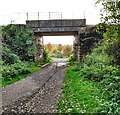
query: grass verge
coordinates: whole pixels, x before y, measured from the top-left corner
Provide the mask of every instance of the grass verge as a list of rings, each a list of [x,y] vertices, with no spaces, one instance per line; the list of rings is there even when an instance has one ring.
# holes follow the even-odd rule
[[[76,67],[74,66],[70,66],[67,70],[65,79],[64,80],[63,89],[61,97],[58,102],[57,105],[58,112],[63,113],[96,113],[99,109],[100,103],[100,99],[102,102],[100,90],[98,85],[96,83],[89,80],[85,80],[82,76],[79,75],[79,71],[74,69]]]

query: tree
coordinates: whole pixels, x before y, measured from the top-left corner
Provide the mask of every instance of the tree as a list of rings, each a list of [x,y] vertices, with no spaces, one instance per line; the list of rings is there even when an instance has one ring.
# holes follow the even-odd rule
[[[60,52],[64,49],[63,48],[62,44],[58,44],[57,50]]]
[[[120,52],[119,54],[120,50],[120,1],[118,0],[114,0],[110,1],[104,0],[105,1],[101,0],[97,0],[96,4],[97,3],[101,3],[103,7],[102,6],[101,13],[101,17],[103,24],[99,24],[101,25],[97,27],[100,28],[99,31],[100,29],[101,31],[101,27],[102,29],[104,24],[106,28],[106,32],[104,34],[103,32],[104,40],[104,47],[106,47],[106,52],[110,55],[114,56],[117,65],[120,65]]]
[[[68,55],[69,57],[72,52],[72,46],[70,45],[64,45],[63,54],[63,55],[68,57]]]
[[[55,47],[52,51],[52,56],[55,57],[57,56],[57,49]]]
[[[102,4],[101,15],[101,21],[108,24],[119,24],[120,22],[120,1],[118,0],[110,0],[112,1],[104,0],[97,0],[96,4],[101,3]]]
[[[10,24],[10,25],[3,27],[2,32],[3,39],[2,40],[3,43],[6,44],[7,48],[11,50],[10,51],[17,55],[21,58],[21,60],[29,61],[33,61],[34,57],[34,44],[33,33],[31,33],[29,29],[25,27],[13,24]]]
[[[52,51],[52,47],[51,43],[47,43],[49,44],[46,44],[46,48],[50,51]]]

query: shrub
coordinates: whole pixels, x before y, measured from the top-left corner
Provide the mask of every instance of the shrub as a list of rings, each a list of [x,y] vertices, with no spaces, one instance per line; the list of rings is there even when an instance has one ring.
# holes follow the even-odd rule
[[[108,68],[107,66],[105,70],[106,74],[104,74],[104,78],[100,83],[100,84],[102,87],[102,91],[103,97],[105,94],[108,98],[107,107],[105,101],[102,105],[101,103],[101,111],[105,111],[105,112],[117,114],[120,113],[120,104],[119,106],[120,100],[120,91],[119,93],[120,89],[120,82],[119,84],[120,78],[120,69],[116,67],[112,66],[109,66]]]
[[[44,48],[43,58],[43,62],[44,64],[52,61],[52,59],[50,57],[50,53],[48,49]]]
[[[101,46],[98,46],[100,47],[94,49],[93,51],[92,49],[92,53],[86,56],[85,60],[84,58],[84,62],[85,63],[81,64],[81,75],[82,75],[86,78],[90,79],[94,81],[100,81],[104,79],[104,74],[106,74],[106,67],[109,67],[113,62],[113,58],[112,56],[108,56],[107,54],[101,52],[102,53],[98,53],[101,51],[98,50],[101,50]]]
[[[67,63],[68,61],[71,65],[72,64],[76,61],[75,60],[73,55],[70,55],[67,60]]]
[[[118,25],[111,25],[112,26],[109,26],[108,30],[107,30],[105,34],[104,32],[104,40],[103,45],[106,46],[105,50],[108,55],[113,55],[116,62],[116,65],[120,65],[120,26]]]
[[[1,49],[3,49],[2,54],[2,59],[4,62],[4,64],[12,64],[17,63],[21,61],[19,56],[13,53],[7,46],[8,45],[3,44],[3,48]]]
[[[30,68],[28,63],[26,62],[19,62],[21,63],[17,63],[9,65],[3,65],[2,70],[2,79],[6,81],[12,79],[12,78],[21,74],[26,74],[31,72],[31,68]]]
[[[49,56],[49,50],[46,48],[44,48],[43,57],[44,60],[48,60]]]
[[[3,27],[2,32],[3,40],[2,40],[4,44],[6,44],[8,49],[10,49],[14,54],[18,55],[21,59],[22,60],[29,61],[33,61],[34,57],[33,59],[34,55],[34,42],[33,35],[27,27],[23,27],[18,25],[10,24],[10,25]]]
[[[102,100],[101,106],[98,111],[99,112],[111,113],[118,114],[120,110],[119,102],[120,98],[119,97],[120,93],[119,92],[120,88],[119,84],[120,78],[120,70],[118,66],[114,65],[114,62],[115,58],[107,53],[106,54],[107,45],[104,45],[104,41],[103,43],[94,49],[92,51],[90,54],[88,54],[84,60],[84,63],[81,64],[79,68],[80,74],[80,76],[84,76],[84,78],[97,82],[100,86],[101,87],[101,91],[103,99],[106,98],[107,98],[107,101]]]

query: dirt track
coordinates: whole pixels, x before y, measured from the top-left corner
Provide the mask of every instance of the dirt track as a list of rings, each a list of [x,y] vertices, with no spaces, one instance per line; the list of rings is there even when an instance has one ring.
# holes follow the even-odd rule
[[[26,113],[24,112],[31,113],[56,113],[57,111],[56,107],[56,103],[60,96],[62,83],[63,79],[65,76],[65,72],[67,65],[64,60],[60,60],[62,61],[57,61],[52,63],[46,67],[40,70],[29,77],[26,78],[20,81],[13,84],[7,86],[2,89],[3,110],[3,113],[12,113],[10,112],[17,113]]]

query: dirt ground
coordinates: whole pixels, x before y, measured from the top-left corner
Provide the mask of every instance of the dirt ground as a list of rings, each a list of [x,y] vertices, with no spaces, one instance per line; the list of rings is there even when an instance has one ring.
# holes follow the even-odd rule
[[[58,60],[51,63],[37,72],[28,77],[21,80],[17,82],[10,85],[6,86],[2,88],[2,113],[55,113],[57,112],[56,103],[59,98],[61,93],[62,83],[63,80],[65,76],[65,71],[67,67],[67,62],[66,64],[65,60]]]

